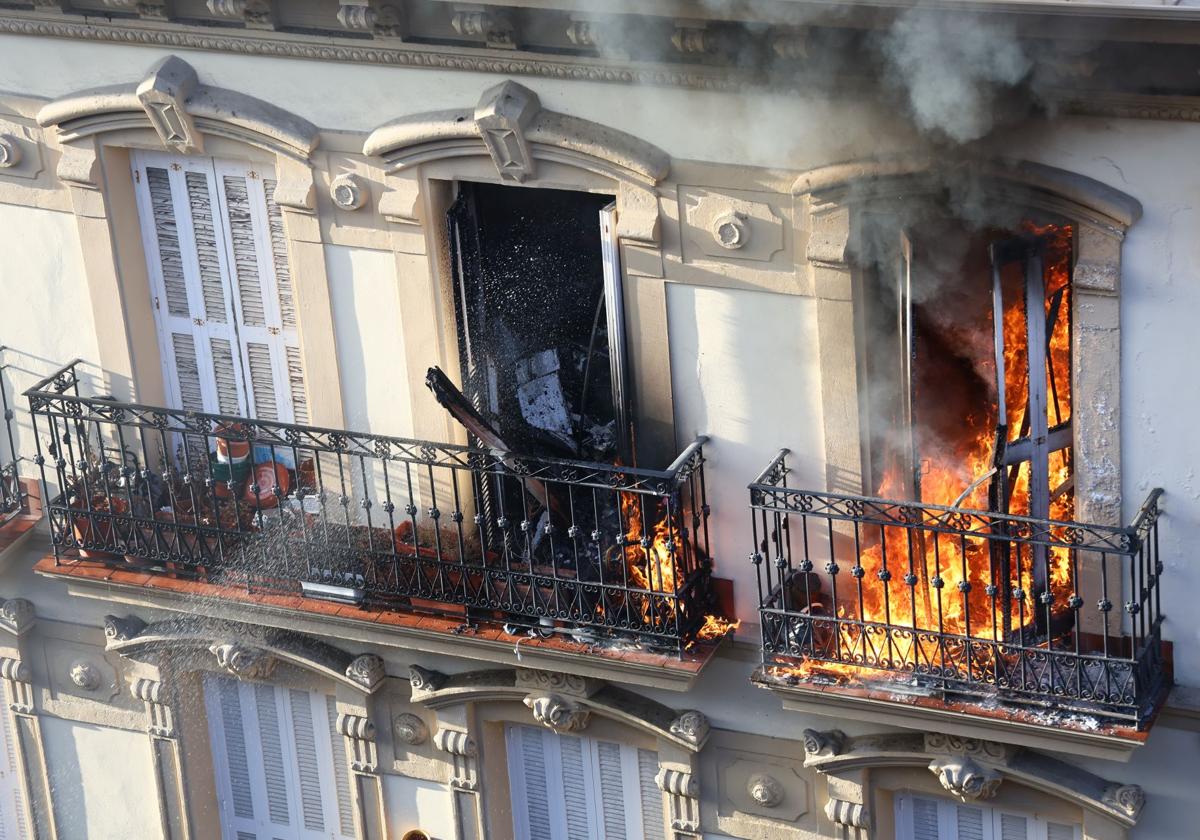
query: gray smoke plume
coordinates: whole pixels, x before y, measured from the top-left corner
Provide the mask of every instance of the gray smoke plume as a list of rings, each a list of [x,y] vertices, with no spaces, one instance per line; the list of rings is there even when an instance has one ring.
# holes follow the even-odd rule
[[[914,9],[902,14],[880,38],[880,50],[890,71],[888,82],[901,86],[918,129],[961,144],[982,137],[994,126],[1001,97],[1028,79],[1034,68],[1034,62],[1018,39],[1013,25],[976,16],[964,17],[930,13],[926,10]]]

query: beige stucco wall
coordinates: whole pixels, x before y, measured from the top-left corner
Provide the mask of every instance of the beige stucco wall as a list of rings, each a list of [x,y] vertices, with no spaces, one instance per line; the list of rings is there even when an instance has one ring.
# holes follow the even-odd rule
[[[1200,414],[1200,391],[1187,386],[1200,298],[1200,244],[1194,235],[1200,176],[1192,159],[1200,143],[1200,126],[1179,123],[1071,118],[1040,131],[1025,129],[990,140],[997,154],[1036,160],[1095,178],[1139,198],[1146,214],[1131,230],[1124,251],[1122,409],[1125,507],[1130,514],[1151,486],[1168,488],[1161,546],[1169,583],[1162,596],[1180,682],[1200,685],[1200,625],[1188,620],[1200,591],[1200,573],[1189,551],[1200,536],[1200,442],[1191,419]],[[780,446],[792,449],[793,484],[822,484],[824,471],[814,301],[802,295],[671,283],[665,295],[677,435],[682,442],[699,433],[709,434],[709,485],[718,574],[733,578],[746,639],[754,643],[755,578],[745,555],[751,550],[744,486]],[[865,106],[762,94],[736,95],[526,78],[546,107],[623,129],[666,150],[675,159],[774,167],[793,174],[816,166],[916,145],[914,136],[889,117],[869,114]],[[362,132],[392,117],[432,108],[468,106],[499,77],[187,52],[203,81],[273,101],[327,129]],[[6,247],[0,270],[0,340],[21,352],[11,360],[27,381],[54,362],[98,356],[74,217],[66,212],[0,204],[0,242],[37,243],[37,247]],[[347,426],[406,436],[412,428],[408,354],[400,318],[408,277],[397,277],[395,257],[387,251],[326,243],[324,251]],[[64,832],[94,818],[88,837],[157,837],[150,810],[126,813],[110,803],[139,801],[152,788],[147,740],[139,734],[50,720],[46,738],[60,791],[80,784],[88,796],[65,803]],[[0,89],[48,98],[98,84],[130,82],[165,52],[141,47],[0,37]],[[1130,765],[1088,763],[1101,776],[1146,785],[1152,802],[1133,837],[1145,840],[1185,837],[1193,827],[1187,771],[1200,747],[1200,735],[1160,727]],[[687,696],[686,705],[702,710],[716,727],[794,740],[805,727],[839,725],[853,734],[869,727],[783,712],[775,696],[750,688],[751,653],[715,661]],[[31,597],[46,616],[96,624],[107,610],[102,602],[68,599],[58,585],[21,573],[42,553],[44,533],[2,563],[10,565],[0,595]],[[383,789],[394,831],[408,828],[411,809],[434,836],[450,836],[448,795],[440,784],[388,777]],[[129,755],[126,774],[105,778],[103,756]],[[423,663],[451,673],[472,666],[462,661],[425,656]],[[789,177],[762,178],[763,192],[786,190]],[[667,692],[647,692],[666,704],[682,704]],[[688,272],[672,265],[667,276],[682,280]],[[61,59],[52,66],[43,59],[50,49]],[[663,223],[677,224],[673,209]]]
[[[128,840],[133,837],[154,840],[162,837],[154,791],[153,770],[149,741],[142,734],[89,724],[42,717],[42,727],[50,779],[53,789],[59,840]]]

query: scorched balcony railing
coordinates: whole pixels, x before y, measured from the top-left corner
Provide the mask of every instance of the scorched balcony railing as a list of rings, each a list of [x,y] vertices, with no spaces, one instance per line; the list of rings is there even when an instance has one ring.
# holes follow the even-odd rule
[[[782,450],[749,489],[755,548],[750,558],[757,570],[765,674],[773,678],[889,686],[889,690],[1000,699],[1099,715],[1144,724],[1171,681],[1162,650],[1157,517],[1161,490],[1153,491],[1129,528],[1106,527],[786,487],[786,450]]]
[[[616,638],[682,651],[702,624],[711,598],[702,438],[687,447],[670,467],[662,471],[525,456],[455,445],[169,409],[81,395],[77,360],[28,390],[56,562],[67,552],[114,565],[126,565],[242,586],[396,609],[427,610],[570,633],[582,640]]]

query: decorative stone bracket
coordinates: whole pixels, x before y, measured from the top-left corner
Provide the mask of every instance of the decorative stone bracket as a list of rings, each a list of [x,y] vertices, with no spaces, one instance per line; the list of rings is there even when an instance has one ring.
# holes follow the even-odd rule
[[[185,616],[148,624],[133,616],[105,616],[106,650],[136,659],[150,652],[168,658],[211,654],[219,667],[238,678],[267,680],[281,662],[312,672],[367,695],[375,693],[382,684],[385,674],[383,659],[371,653],[355,656],[318,640],[292,632],[259,626]]]
[[[1129,828],[1134,825],[1144,804],[1144,794],[1139,786],[1115,784],[1067,763],[1024,748],[977,739],[931,733],[848,737],[838,730],[804,730],[805,766],[825,775],[830,780],[830,798],[825,814],[836,824],[866,829],[870,822],[866,773],[871,767],[926,766],[946,790],[961,801],[985,800],[994,797],[1004,781],[1010,780],[1088,809]]]
[[[659,148],[623,132],[590,121],[543,109],[535,92],[510,80],[485,90],[475,108],[423,113],[400,118],[375,128],[364,143],[363,154],[382,157],[393,173],[434,160],[481,155],[489,156],[502,180],[520,183],[536,178],[539,161],[562,164],[595,173],[612,181],[617,198],[618,234],[625,239],[656,244],[659,236],[659,208],[655,186],[668,175],[671,158]],[[384,194],[380,210],[387,217],[402,217],[413,211],[396,209],[409,204],[408,196],[394,198]]]
[[[109,132],[151,128],[164,148],[184,154],[202,153],[206,135],[222,137],[264,149],[275,154],[278,184],[273,198],[281,205],[310,212],[315,209],[315,195],[309,159],[319,142],[318,128],[304,119],[258,99],[234,91],[201,84],[194,69],[178,56],[169,56],[156,63],[139,82],[85,90],[59,98],[43,106],[37,117],[40,126],[56,128],[65,150],[57,172],[61,180],[83,185],[94,184],[94,152],[75,142]]]

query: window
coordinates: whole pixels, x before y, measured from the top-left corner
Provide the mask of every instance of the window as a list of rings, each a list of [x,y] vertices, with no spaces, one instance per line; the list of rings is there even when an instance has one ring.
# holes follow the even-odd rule
[[[17,734],[14,730],[12,717],[5,702],[0,708],[0,840],[24,840],[28,839],[23,793],[17,759]],[[5,692],[0,687],[0,700]]]
[[[902,794],[896,800],[897,840],[1081,840],[1081,829],[1079,825],[1050,821],[1033,814],[1009,811],[976,804],[965,804],[938,798]]]
[[[139,152],[134,156],[134,175],[167,395],[174,408],[307,424],[308,413],[298,340],[296,312],[280,209],[273,199],[276,183],[269,168],[240,163]]]
[[[515,838],[527,840],[664,840],[665,830],[662,795],[654,780],[658,767],[658,753],[624,744],[581,736],[561,735],[536,727],[510,725],[505,729]]]
[[[224,840],[323,840],[355,837],[346,755],[335,728],[336,714],[334,698],[319,693],[242,682],[222,677],[211,677],[205,681],[205,697]]]
[[[628,462],[631,437],[624,357],[622,297],[611,197],[571,191],[462,183],[448,214],[451,259],[455,279],[454,296],[463,390],[509,448],[529,453],[609,462],[619,455]]]

